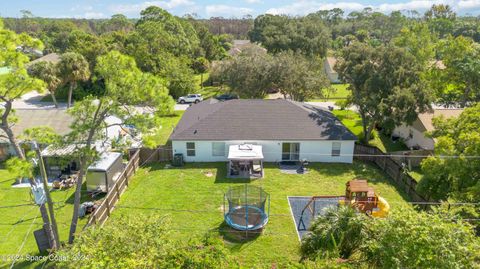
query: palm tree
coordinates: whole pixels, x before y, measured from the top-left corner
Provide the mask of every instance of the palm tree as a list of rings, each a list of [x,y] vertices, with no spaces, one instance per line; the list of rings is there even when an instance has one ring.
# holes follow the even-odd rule
[[[326,209],[323,215],[318,216],[309,229],[309,232],[303,237],[302,241],[301,250],[303,258],[314,258],[324,255],[339,256],[347,260],[361,245],[366,236],[366,228],[367,217],[363,214],[357,213],[356,210],[348,206],[341,206],[339,207],[330,207]]]
[[[58,104],[55,95],[55,91],[60,84],[61,84],[61,80],[58,75],[59,75],[59,71],[57,65],[51,62],[41,61],[29,66],[28,72],[31,76],[41,80],[45,82],[46,87],[50,94],[54,103],[55,107],[58,108]]]
[[[90,75],[89,65],[85,58],[81,54],[70,52],[63,54],[60,58],[59,67],[60,73],[64,83],[68,83],[69,87],[67,107],[70,107],[72,102],[72,92],[77,86],[78,81],[85,81],[89,79]]]

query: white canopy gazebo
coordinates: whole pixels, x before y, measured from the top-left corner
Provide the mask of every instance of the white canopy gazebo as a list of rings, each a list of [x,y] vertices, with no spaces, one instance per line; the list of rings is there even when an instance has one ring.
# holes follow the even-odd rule
[[[264,158],[261,145],[243,144],[238,145],[230,145],[229,148],[228,158],[229,162],[228,169],[228,177],[233,178],[262,178],[264,174],[263,171],[263,160]]]

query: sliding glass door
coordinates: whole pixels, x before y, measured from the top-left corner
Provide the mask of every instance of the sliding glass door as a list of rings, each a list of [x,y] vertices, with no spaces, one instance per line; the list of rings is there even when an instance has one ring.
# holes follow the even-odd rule
[[[300,143],[282,143],[282,160],[285,161],[297,161],[299,160],[300,152]]]

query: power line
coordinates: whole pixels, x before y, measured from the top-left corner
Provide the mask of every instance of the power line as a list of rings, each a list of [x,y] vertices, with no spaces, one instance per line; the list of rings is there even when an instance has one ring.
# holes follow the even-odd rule
[[[10,235],[16,228],[18,224],[22,223],[27,215],[33,211],[31,210],[37,207],[32,207],[23,215],[21,219],[14,224],[12,226],[8,233],[4,236],[4,241],[3,239],[2,244],[6,242]]]
[[[204,210],[182,209],[165,208],[151,207],[140,207],[120,206],[113,206],[114,208],[123,209],[143,210],[164,211],[169,211],[179,213],[197,213],[202,214],[206,213],[217,214],[222,214],[224,213],[220,211],[210,210]],[[277,213],[270,213],[269,216],[278,217],[300,217],[304,215],[309,215],[308,213],[304,214],[300,214],[284,213],[285,214]],[[480,219],[480,218],[471,218],[467,219],[459,218],[442,218],[448,220],[452,220],[479,221]],[[256,215],[256,213],[249,213],[252,215]],[[356,218],[354,217],[349,217],[352,218]]]
[[[19,204],[15,205],[1,206],[0,205],[0,209],[9,208],[25,207],[28,206],[37,206],[34,204]]]
[[[24,246],[29,235],[38,216],[38,214],[37,214],[31,224],[26,234],[25,235],[24,239],[17,253],[17,255],[15,255],[15,258],[12,263],[10,267],[10,269],[12,269],[14,266],[18,258],[20,253]]]

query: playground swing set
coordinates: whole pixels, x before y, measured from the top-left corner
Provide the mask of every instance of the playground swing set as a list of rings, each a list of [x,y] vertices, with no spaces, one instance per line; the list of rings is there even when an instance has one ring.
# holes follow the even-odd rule
[[[334,198],[338,199],[338,206],[345,205],[350,206],[360,212],[372,217],[382,218],[387,216],[391,207],[384,198],[376,194],[373,188],[369,186],[367,180],[363,179],[354,179],[346,183],[346,189],[345,196],[314,196],[310,199],[301,212],[301,214],[298,226],[299,230],[301,225],[305,226],[303,217],[307,209],[313,218],[317,212],[316,206],[315,202],[324,199],[330,199]]]

